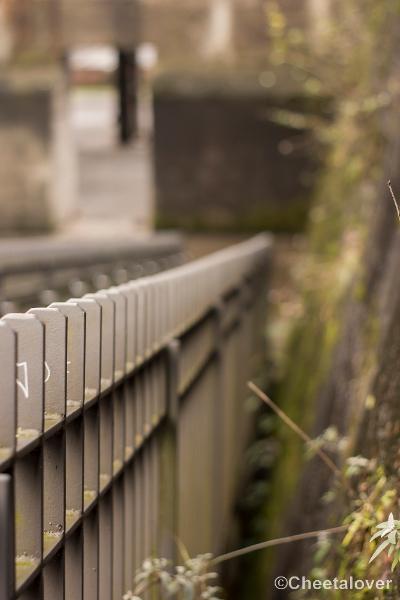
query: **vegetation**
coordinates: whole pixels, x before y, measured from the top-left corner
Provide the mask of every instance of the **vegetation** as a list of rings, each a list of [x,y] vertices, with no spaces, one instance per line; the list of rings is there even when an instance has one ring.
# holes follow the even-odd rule
[[[295,311],[283,359],[269,388],[278,405],[305,431],[310,431],[324,444],[323,436],[337,430],[338,444],[346,438],[346,455],[339,456],[334,439],[330,444],[335,462],[343,465],[343,473],[364,460],[369,466],[350,478],[352,494],[338,492],[323,478],[320,486],[326,491],[314,506],[316,518],[342,519],[355,534],[347,536],[342,544],[327,544],[323,538],[316,548],[312,572],[343,573],[385,573],[388,558],[384,550],[372,564],[368,564],[374,547],[370,545],[371,530],[387,519],[391,510],[395,516],[399,514],[397,478],[391,463],[396,452],[388,449],[397,439],[385,422],[392,413],[396,423],[397,411],[384,408],[395,401],[397,382],[389,384],[395,367],[385,359],[385,351],[395,353],[397,329],[386,343],[385,322],[392,317],[382,314],[382,291],[376,283],[386,276],[385,240],[389,239],[391,228],[387,225],[387,235],[377,234],[378,218],[390,205],[390,195],[380,193],[393,173],[397,131],[395,108],[400,91],[395,60],[395,31],[400,13],[400,3],[396,0],[381,3],[365,0],[336,2],[330,18],[316,43],[310,44],[306,32],[291,28],[277,2],[268,2],[267,19],[272,44],[270,69],[277,84],[290,76],[310,96],[329,95],[331,112],[328,119],[313,118],[309,123],[319,144],[324,146],[324,166],[317,188],[308,231],[309,249],[301,273],[301,309]],[[309,476],[306,458],[301,450],[302,440],[293,440],[293,433],[275,421],[280,449],[269,472],[268,486],[262,507],[254,521],[253,536],[273,537],[302,522],[301,480]],[[261,597],[272,574],[277,556],[276,552],[254,558],[245,565],[249,577],[244,584],[254,598]],[[287,110],[276,118],[294,121],[305,116]],[[383,379],[393,391],[384,396]],[[377,384],[382,393],[374,394]]]

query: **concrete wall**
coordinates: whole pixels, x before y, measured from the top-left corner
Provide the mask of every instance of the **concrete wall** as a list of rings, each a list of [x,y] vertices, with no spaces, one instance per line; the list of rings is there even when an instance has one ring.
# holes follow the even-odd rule
[[[307,131],[279,124],[273,120],[273,109],[290,105],[290,99],[273,98],[247,91],[241,94],[238,90],[212,91],[205,87],[203,93],[197,92],[191,94],[161,90],[155,93],[155,165],[158,221],[160,226],[184,227],[192,229],[233,230],[248,230],[269,229],[291,231],[301,229],[305,221],[317,168],[319,163]],[[304,111],[301,99],[294,99],[293,107]]]
[[[9,233],[18,232],[47,231],[56,227],[73,216],[76,209],[76,171],[74,161],[74,150],[69,131],[68,114],[66,107],[67,98],[64,78],[59,75],[40,82],[36,79],[34,85],[22,83],[16,78],[9,77],[7,83],[3,81],[0,90],[0,231]]]
[[[7,19],[14,38],[14,59],[31,63],[35,61],[54,59],[69,47],[81,44],[109,44],[132,47],[138,40],[138,29],[137,0],[26,0],[0,0],[7,7]]]
[[[224,66],[229,65],[244,68],[261,66],[267,63],[268,55],[268,31],[266,14],[267,0],[139,0],[140,37],[157,45],[159,49],[162,70],[206,68],[209,63]],[[314,31],[319,33],[321,29],[321,19],[326,20],[332,0],[278,0],[278,4],[282,10],[290,27],[300,28],[307,31],[310,40],[315,38]]]
[[[269,0],[79,0],[42,0],[38,1],[0,0],[6,7],[15,42],[16,55],[34,55],[38,53],[45,56],[49,49],[61,51],[73,45],[105,43],[132,47],[139,41],[152,41],[159,47],[162,64],[167,66],[187,64],[193,67],[195,63],[205,61],[227,62],[241,64],[258,57],[265,57],[268,43],[267,24],[265,12]],[[306,27],[312,38],[315,31],[317,37],[329,14],[330,0],[277,0],[292,27]]]

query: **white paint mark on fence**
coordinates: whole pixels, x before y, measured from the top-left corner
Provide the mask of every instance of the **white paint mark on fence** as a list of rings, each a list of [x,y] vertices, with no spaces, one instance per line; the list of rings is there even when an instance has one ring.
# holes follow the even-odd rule
[[[17,368],[18,370],[22,369],[23,381],[20,380],[20,378],[17,378],[16,382],[22,391],[26,399],[30,398],[29,397],[29,387],[28,370],[28,366],[26,361],[21,362],[17,363]]]
[[[49,380],[51,376],[51,371],[48,365],[47,361],[44,361],[45,371],[45,377],[44,381],[46,384]]]

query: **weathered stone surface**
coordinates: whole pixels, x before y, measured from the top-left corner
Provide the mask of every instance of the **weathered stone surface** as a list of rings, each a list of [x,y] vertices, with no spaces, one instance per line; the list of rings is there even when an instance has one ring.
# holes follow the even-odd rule
[[[70,0],[0,0],[7,8],[8,19],[14,39],[14,50],[17,56],[47,56],[49,51],[62,52],[66,48],[79,44],[109,44],[125,47],[131,47],[142,41],[154,43],[158,47],[162,68],[202,65],[207,63],[243,65],[260,61],[265,64],[267,56],[268,38],[265,11],[267,0],[82,0],[78,2]],[[306,27],[310,32],[311,37],[317,36],[332,0],[308,0],[299,3],[292,0],[280,0],[279,4],[291,27]]]
[[[72,216],[75,210],[76,193],[76,175],[72,141],[69,129],[66,92],[64,80],[59,75],[31,86],[19,83],[17,78],[10,79],[0,87],[0,150],[1,154],[0,167],[0,207],[1,213],[0,230],[4,232],[45,231],[53,228]]]
[[[231,87],[221,80],[213,87],[208,80],[194,80],[181,78],[182,87],[171,90],[160,88],[155,91],[155,165],[158,221],[161,226],[185,227],[190,229],[237,230],[277,229],[291,231],[301,228],[305,219],[318,164],[318,158],[310,153],[310,144],[303,143],[309,134],[305,129],[297,129],[274,122],[273,111],[289,103],[287,99],[267,97],[260,86],[251,88],[235,86]],[[293,102],[303,109],[301,98]]]

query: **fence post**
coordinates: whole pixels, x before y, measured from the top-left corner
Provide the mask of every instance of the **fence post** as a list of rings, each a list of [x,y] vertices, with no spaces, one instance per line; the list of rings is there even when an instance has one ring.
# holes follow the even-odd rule
[[[179,408],[178,386],[180,342],[174,338],[168,345],[166,349],[166,371],[167,379],[166,402],[166,415],[160,433],[160,502],[159,507],[160,555],[173,560],[176,556],[176,542],[175,537],[178,527],[178,507],[177,480],[178,476],[177,451],[177,432]]]
[[[4,474],[0,474],[0,600],[11,600],[13,595],[14,585],[14,520],[12,494],[12,480],[10,475]]]
[[[213,482],[212,507],[213,529],[213,546],[210,551],[217,554],[222,548],[222,541],[224,534],[223,498],[225,493],[225,489],[224,456],[224,441],[225,397],[226,393],[225,384],[225,366],[224,315],[225,305],[224,301],[221,297],[214,305],[213,310],[215,333],[214,360],[217,370],[216,388],[214,392],[214,412],[212,442],[213,440],[215,461],[214,459],[212,476]]]

